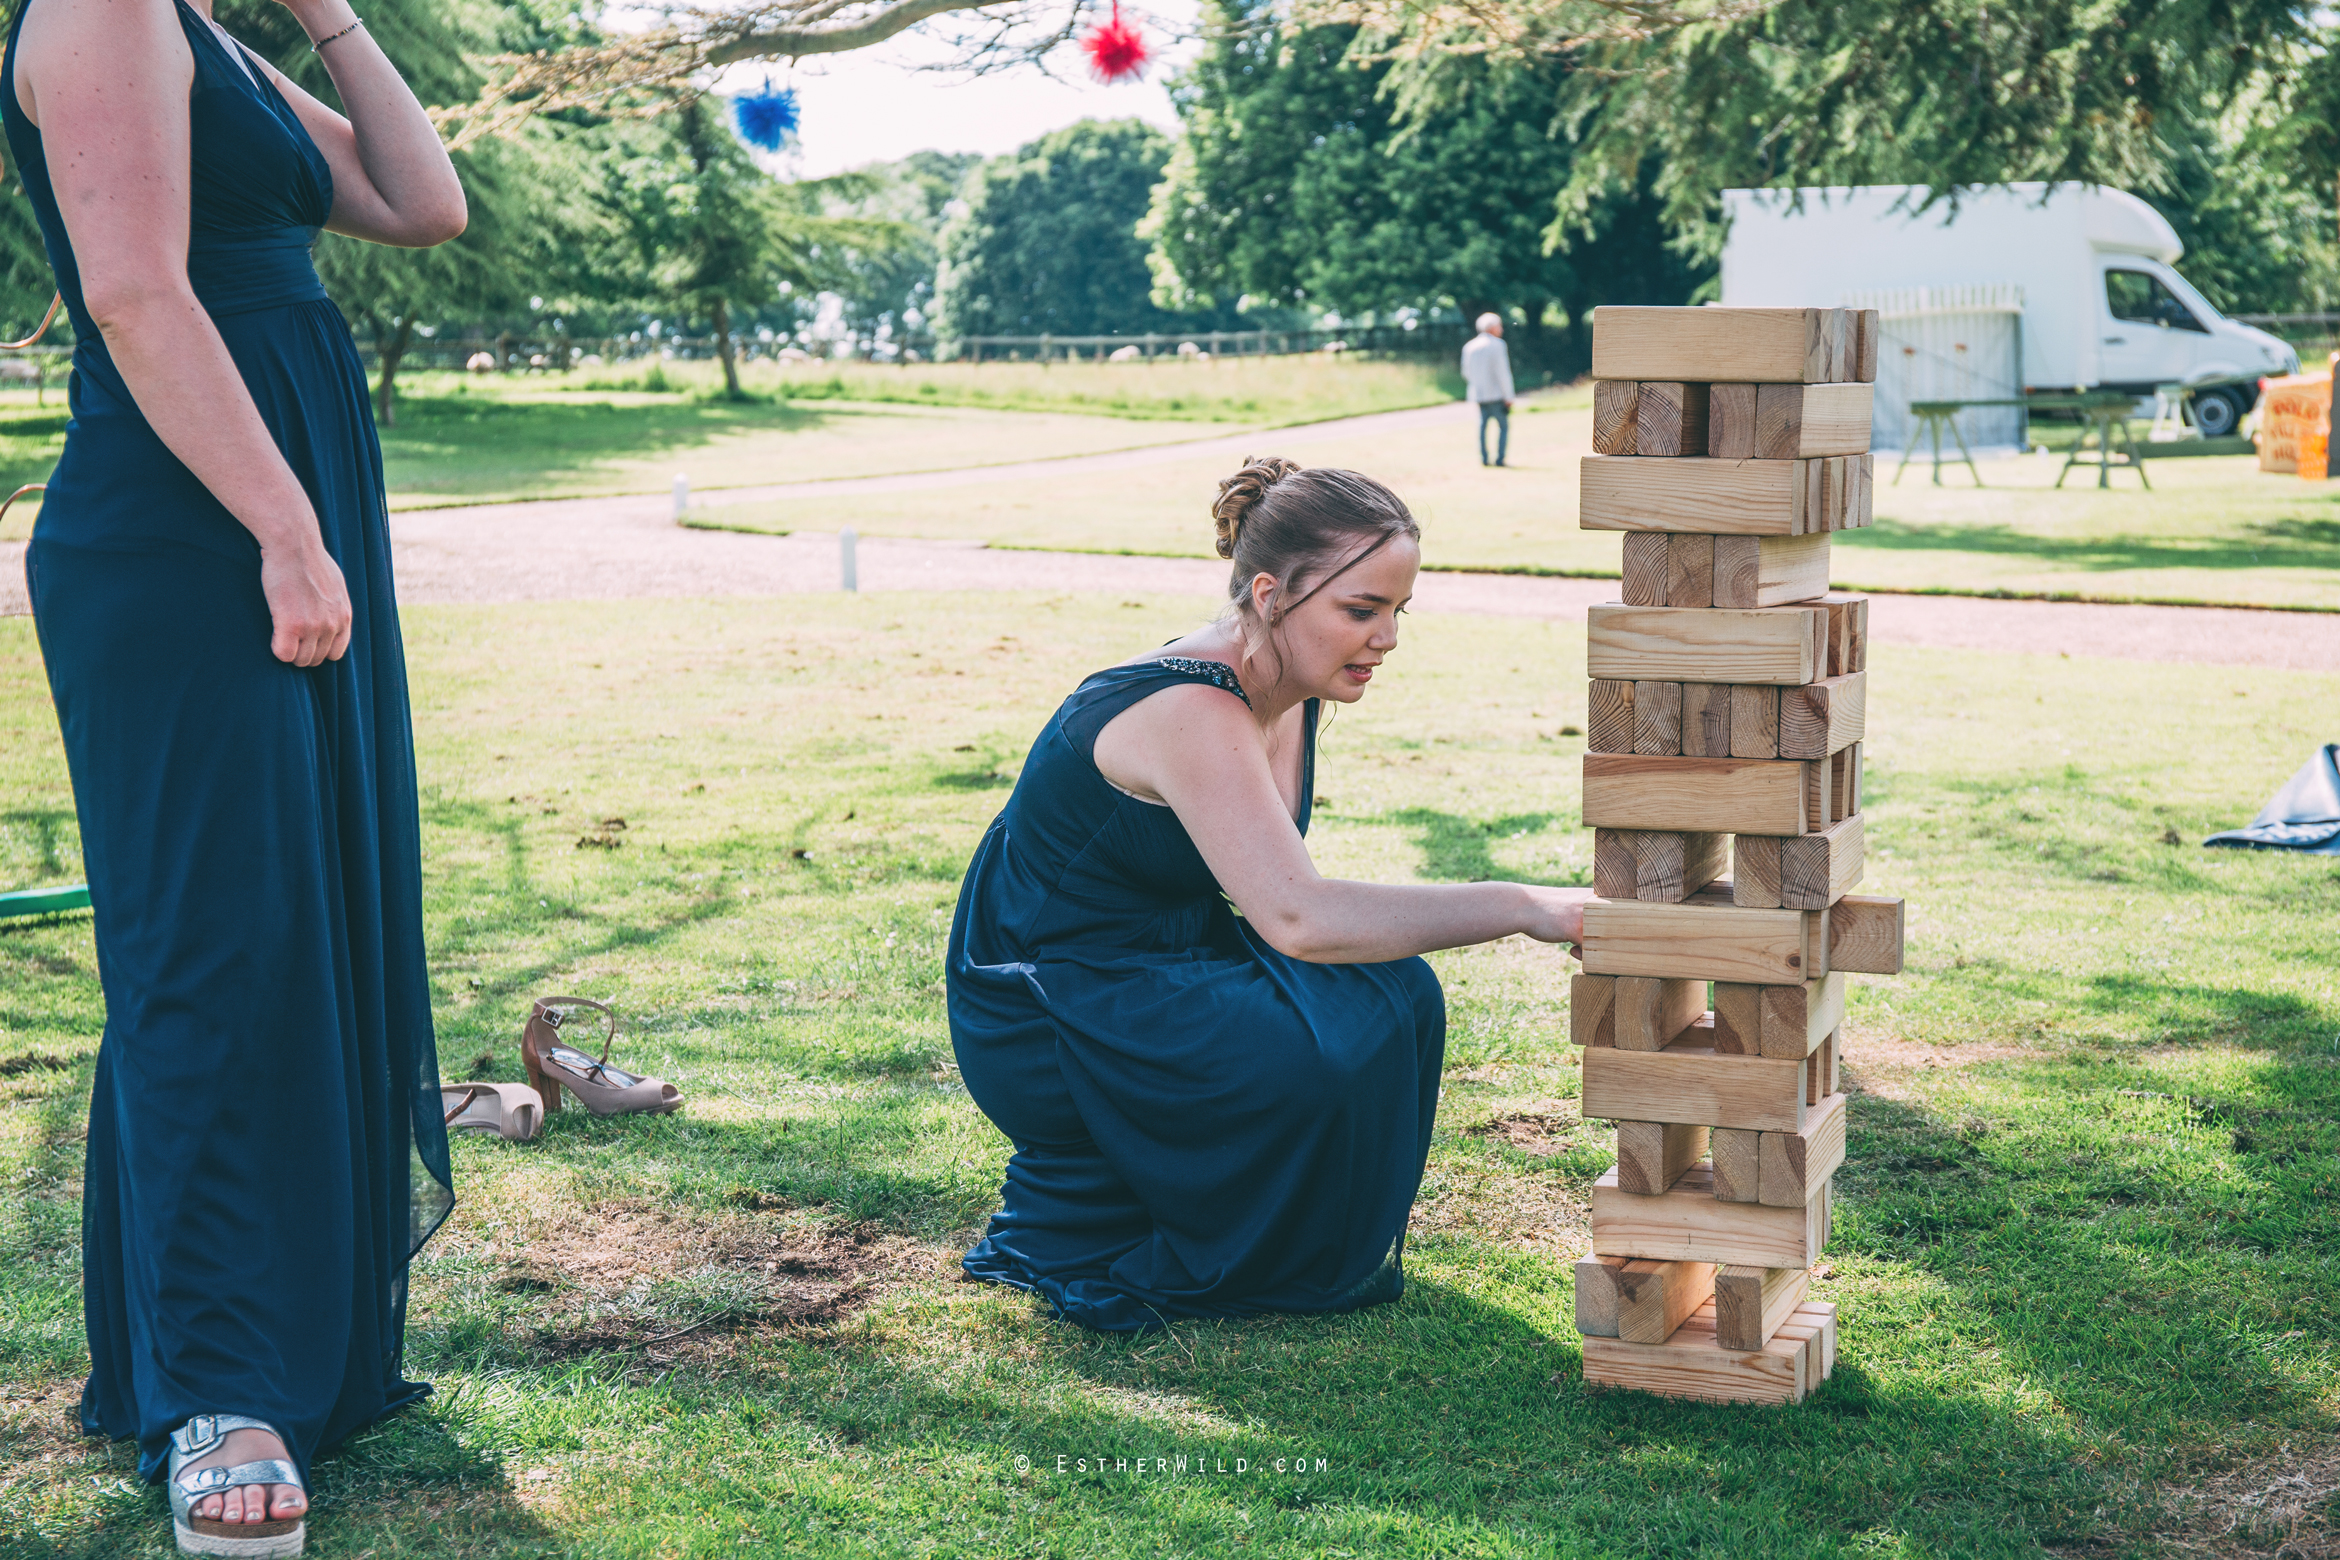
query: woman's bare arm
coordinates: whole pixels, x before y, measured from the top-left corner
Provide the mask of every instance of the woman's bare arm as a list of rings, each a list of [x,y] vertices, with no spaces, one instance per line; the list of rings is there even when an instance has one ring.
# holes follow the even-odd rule
[[[272,652],[301,667],[340,657],[348,645],[351,611],[341,571],[323,545],[315,512],[255,408],[239,371],[188,281],[191,52],[169,0],[44,0],[27,16],[19,39],[16,84],[21,105],[40,128],[61,213],[80,266],[85,302],[141,411],[166,445],[252,534],[262,549],[262,582],[273,620]]]
[[[1574,942],[1581,937],[1581,905],[1588,891],[1513,884],[1383,885],[1325,878],[1318,873],[1279,793],[1256,724],[1240,703],[1218,690],[1197,685],[1168,689],[1136,704],[1108,724],[1095,745],[1100,770],[1123,789],[1160,796],[1173,808],[1223,889],[1267,942],[1289,956],[1318,963],[1377,962],[1524,933],[1543,941]]]
[[[287,5],[312,39],[334,38],[317,50],[349,114],[344,118],[269,66],[270,74],[326,158],[334,177],[334,199],[328,228],[348,236],[401,247],[429,247],[459,236],[468,220],[462,187],[439,137],[408,85],[363,25],[344,33],[358,18],[347,0],[287,0]]]

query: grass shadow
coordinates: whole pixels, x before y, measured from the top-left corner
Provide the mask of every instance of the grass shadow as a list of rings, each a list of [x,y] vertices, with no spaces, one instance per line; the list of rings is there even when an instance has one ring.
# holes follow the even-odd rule
[[[2225,535],[2207,534],[2180,538],[2126,534],[2079,536],[2046,535],[1999,523],[1923,523],[1879,517],[1872,525],[1840,535],[1839,542],[1847,548],[1899,553],[1980,553],[2031,560],[2045,566],[2084,573],[2186,568],[2237,571],[2269,568],[2340,569],[2340,520],[2290,518],[2244,525]],[[2302,501],[2327,505],[2340,504],[2340,497],[2315,496]]]
[[[1490,842],[1520,834],[1538,832],[1561,820],[1563,815],[1551,812],[1513,814],[1482,821],[1439,810],[1418,807],[1383,813],[1369,821],[1419,830],[1416,843],[1422,854],[1421,876],[1449,882],[1512,881],[1548,886],[1568,886],[1561,880],[1503,871],[1493,859]]]

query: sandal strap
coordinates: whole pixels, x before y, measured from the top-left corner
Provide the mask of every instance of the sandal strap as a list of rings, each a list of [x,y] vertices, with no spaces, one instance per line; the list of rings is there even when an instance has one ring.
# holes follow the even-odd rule
[[[199,1457],[218,1446],[230,1431],[247,1429],[258,1430],[282,1437],[272,1424],[248,1416],[208,1413],[195,1415],[171,1435],[170,1440],[175,1452],[183,1458]]]
[[[265,1459],[234,1465],[217,1465],[186,1474],[173,1481],[176,1486],[197,1498],[241,1486],[283,1484],[299,1487],[302,1481],[291,1463],[281,1459]]]
[[[462,1097],[453,1108],[445,1111],[444,1122],[450,1125],[482,1096],[497,1095],[493,1085],[472,1084],[464,1087]],[[458,1086],[442,1084],[442,1104],[448,1093],[453,1092]]]
[[[556,995],[536,999],[533,1017],[540,1019],[557,1032],[565,1022],[561,1007],[581,1007],[596,1010],[605,1017],[605,1037],[597,1067],[606,1063],[615,1035],[615,1016],[613,1007],[594,1000],[570,995]]]

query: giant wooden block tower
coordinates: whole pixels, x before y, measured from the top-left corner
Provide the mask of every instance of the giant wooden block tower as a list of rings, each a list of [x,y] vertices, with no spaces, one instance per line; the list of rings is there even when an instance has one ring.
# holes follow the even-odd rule
[[[1829,1234],[1831,1176],[1844,1158],[1847,1114],[1836,1071],[1847,973],[1897,973],[1902,957],[1901,901],[1848,893],[1863,877],[1861,786],[1867,600],[1828,592],[1831,533],[1869,523],[1873,466],[1869,445],[1878,322],[1868,310],[1602,307],[1594,326],[1595,455],[1582,463],[1581,526],[1623,532],[1622,602],[1589,609],[1589,697],[1582,814],[1594,831],[1595,881],[1572,998],[1572,1039],[1583,1048],[1582,1115],[1616,1122],[1619,1160],[1592,1193],[1592,1255],[1577,1266],[1576,1302],[1586,1381],[1693,1399],[1797,1402],[1833,1369],[1835,1307],[1808,1299],[1811,1269]]]

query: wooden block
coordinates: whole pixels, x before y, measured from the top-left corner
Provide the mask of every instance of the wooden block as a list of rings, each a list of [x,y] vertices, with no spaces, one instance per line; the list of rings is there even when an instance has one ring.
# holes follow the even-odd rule
[[[1740,834],[1733,838],[1732,880],[1734,888],[1734,903],[1743,908],[1783,908],[1783,841],[1780,837]]]
[[[1806,1063],[1719,1054],[1710,1048],[1679,1045],[1654,1053],[1588,1048],[1583,1053],[1581,1113],[1590,1119],[1741,1128],[1756,1131],[1800,1131],[1807,1116],[1804,1082]]]
[[[1827,365],[1825,310],[1792,308],[1651,307],[1603,305],[1594,313],[1592,374],[1596,379],[1673,380],[1700,382],[1798,382],[1814,380],[1815,344],[1821,369]]]
[[[1821,1380],[1832,1376],[1837,1355],[1838,1333],[1837,1308],[1833,1302],[1817,1301],[1807,1298],[1791,1315],[1791,1324],[1811,1323],[1821,1330]]]
[[[1712,989],[1714,1046],[1721,1054],[1762,1055],[1762,993],[1769,988],[1749,983],[1715,982]]]
[[[1635,725],[1633,753],[1647,756],[1679,755],[1681,742],[1681,684],[1677,682],[1637,679],[1633,696]]]
[[[1791,453],[1802,458],[1862,456],[1870,449],[1874,401],[1874,386],[1866,383],[1849,382],[1802,387],[1798,423],[1798,443]]]
[[[1779,841],[1778,902],[1787,909],[1825,910],[1860,881],[1866,866],[1863,817],[1857,812],[1818,832]],[[1745,880],[1734,874],[1735,884]]]
[[[1833,593],[1813,604],[1825,612],[1827,619],[1824,677],[1837,677],[1848,673],[1865,671],[1867,598]]]
[[[1834,754],[1829,761],[1831,794],[1830,806],[1832,817],[1839,820],[1855,815],[1860,811],[1861,743],[1855,742]]]
[[[1833,1033],[1804,1059],[1804,1078],[1805,1100],[1808,1107],[1817,1107],[1821,1101],[1833,1093],[1830,1057],[1833,1049]]]
[[[1862,739],[1865,733],[1865,671],[1833,675],[1798,687],[1781,689],[1777,695],[1779,713],[1777,743],[1779,757],[1807,760],[1823,759]]]
[[[1617,831],[1631,834],[1636,867],[1633,893],[1621,896],[1658,903],[1678,903],[1722,877],[1728,865],[1727,836],[1717,833],[1670,831]],[[1596,868],[1598,854],[1596,830]]]
[[[1822,1044],[1821,1053],[1825,1058],[1820,1077],[1823,1099],[1841,1091],[1840,1067],[1843,1031],[1840,1025]]]
[[[1673,609],[1604,604],[1587,608],[1588,670],[1597,679],[1799,686],[1823,677],[1830,614],[1818,607],[1786,607],[1766,609]]]
[[[1617,1125],[1618,1158],[1616,1172],[1619,1186],[1630,1192],[1653,1195],[1669,1190],[1690,1168],[1705,1159],[1710,1131],[1704,1124],[1618,1121]]]
[[[1874,382],[1877,376],[1879,345],[1881,330],[1881,312],[1874,309],[1856,310],[1857,354],[1855,377],[1862,382]]]
[[[1615,1047],[1638,1052],[1658,1052],[1680,1039],[1706,1009],[1704,983],[1694,980],[1639,976],[1619,977],[1615,999],[1616,1022]]]
[[[1583,1377],[1588,1386],[1613,1387],[1690,1401],[1784,1406],[1799,1403],[1814,1385],[1809,1379],[1808,1349],[1799,1341],[1776,1339],[1758,1351],[1726,1350],[1719,1345],[1711,1326],[1700,1327],[1695,1314],[1663,1344],[1643,1345],[1605,1337],[1587,1337],[1583,1343]]]
[[[1634,744],[1633,682],[1629,680],[1594,679],[1589,683],[1587,713],[1587,751],[1630,754]]]
[[[1838,306],[1830,310],[1831,364],[1831,381],[1852,381],[1857,366],[1858,354],[1855,311]]]
[[[1622,570],[1623,598],[1626,604],[1642,606],[1665,606],[1670,585],[1669,532],[1626,532],[1623,538]]]
[[[1668,1192],[1648,1197],[1620,1190],[1614,1170],[1601,1177],[1592,1190],[1590,1221],[1593,1252],[1652,1260],[1704,1261],[1764,1267],[1806,1268],[1820,1255],[1824,1242],[1825,1196],[1797,1209],[1718,1201],[1712,1194],[1712,1171],[1694,1166]]]
[[[1845,1158],[1847,1098],[1840,1090],[1824,1097],[1817,1107],[1808,1111],[1804,1126],[1796,1132],[1772,1132],[1759,1134],[1759,1201],[1774,1207],[1802,1207],[1810,1202],[1818,1188],[1824,1186]]]
[[[1782,690],[1776,687],[1740,684],[1732,686],[1732,756],[1746,758],[1773,758],[1779,756],[1779,715]]]
[[[1615,1281],[1619,1292],[1619,1338],[1629,1343],[1662,1344],[1678,1330],[1691,1313],[1710,1303],[1714,1296],[1715,1264],[1700,1262],[1657,1262],[1635,1259],[1618,1270]]]
[[[1647,381],[1640,383],[1635,454],[1646,457],[1706,456],[1709,406],[1708,386],[1704,383],[1688,383],[1680,381]]]
[[[1579,525],[1584,530],[1640,530],[1698,534],[1801,535],[1805,505],[1801,490],[1809,476],[1796,461],[1733,461],[1704,457],[1604,457],[1584,457],[1580,470]]]
[[[1827,913],[1735,907],[1728,884],[1717,883],[1677,904],[1595,898],[1586,901],[1582,953],[1586,972],[1786,985],[1817,977],[1811,971],[1826,940]]]
[[[1808,536],[1774,537],[1715,537],[1712,596],[1715,607],[1742,608],[1784,606],[1825,596],[1831,564],[1829,537],[1823,533]]]
[[[1737,460],[1753,458],[1757,452],[1758,386],[1753,384],[1714,384],[1709,387],[1708,436],[1707,454],[1715,458]]]
[[[1615,1003],[1617,977],[1578,974],[1572,977],[1570,1003],[1570,1039],[1575,1045],[1591,1047],[1613,1047],[1615,1043]]]
[[[1615,1338],[1618,1334],[1620,1302],[1615,1277],[1632,1258],[1590,1256],[1577,1261],[1574,1271],[1574,1317],[1577,1330],[1582,1335]]]
[[[1875,457],[1873,452],[1865,452],[1859,458],[1859,474],[1857,486],[1857,514],[1853,522],[1854,526],[1864,528],[1871,525],[1874,517]]]
[[[1712,1128],[1709,1132],[1709,1155],[1713,1177],[1714,1195],[1720,1200],[1734,1202],[1760,1202],[1760,1132],[1742,1128]],[[1620,1185],[1629,1190],[1637,1189],[1626,1184],[1621,1174]]]
[[[1807,335],[1806,363],[1804,381],[1814,383],[1825,382],[1836,377],[1844,356],[1834,311],[1830,309],[1816,309],[1810,312]]]
[[[1690,683],[1682,685],[1681,748],[1683,756],[1724,758],[1731,757],[1730,724],[1732,701],[1731,684]]]
[[[1667,606],[1705,608],[1713,605],[1716,536],[1675,533],[1670,536],[1668,588],[1666,602]]]
[[[1714,1278],[1717,1341],[1726,1348],[1751,1350],[1763,1348],[1803,1303],[1811,1285],[1809,1268],[1763,1268],[1735,1264],[1719,1267]]]
[[[1596,895],[1605,898],[1638,898],[1638,862],[1635,844],[1637,831],[1605,829],[1596,829],[1594,833],[1594,884]]]
[[[1780,835],[1804,833],[1806,774],[1825,766],[1742,758],[1692,758],[1589,752],[1583,759],[1582,821],[1593,828],[1652,829]]]
[[[1826,976],[1799,984],[1757,987],[1760,1017],[1758,1043],[1753,1053],[1777,1059],[1800,1060],[1812,1054],[1842,1022],[1847,1001],[1847,982],[1842,971],[1833,971]]]
[[[1636,422],[1640,385],[1634,381],[1601,380],[1594,386],[1594,450],[1603,455],[1631,456],[1637,453]]]
[[[1826,761],[1803,764],[1805,784],[1803,789],[1804,821],[1802,832],[1815,832],[1829,827],[1836,820],[1832,809],[1835,793],[1830,766]]]

